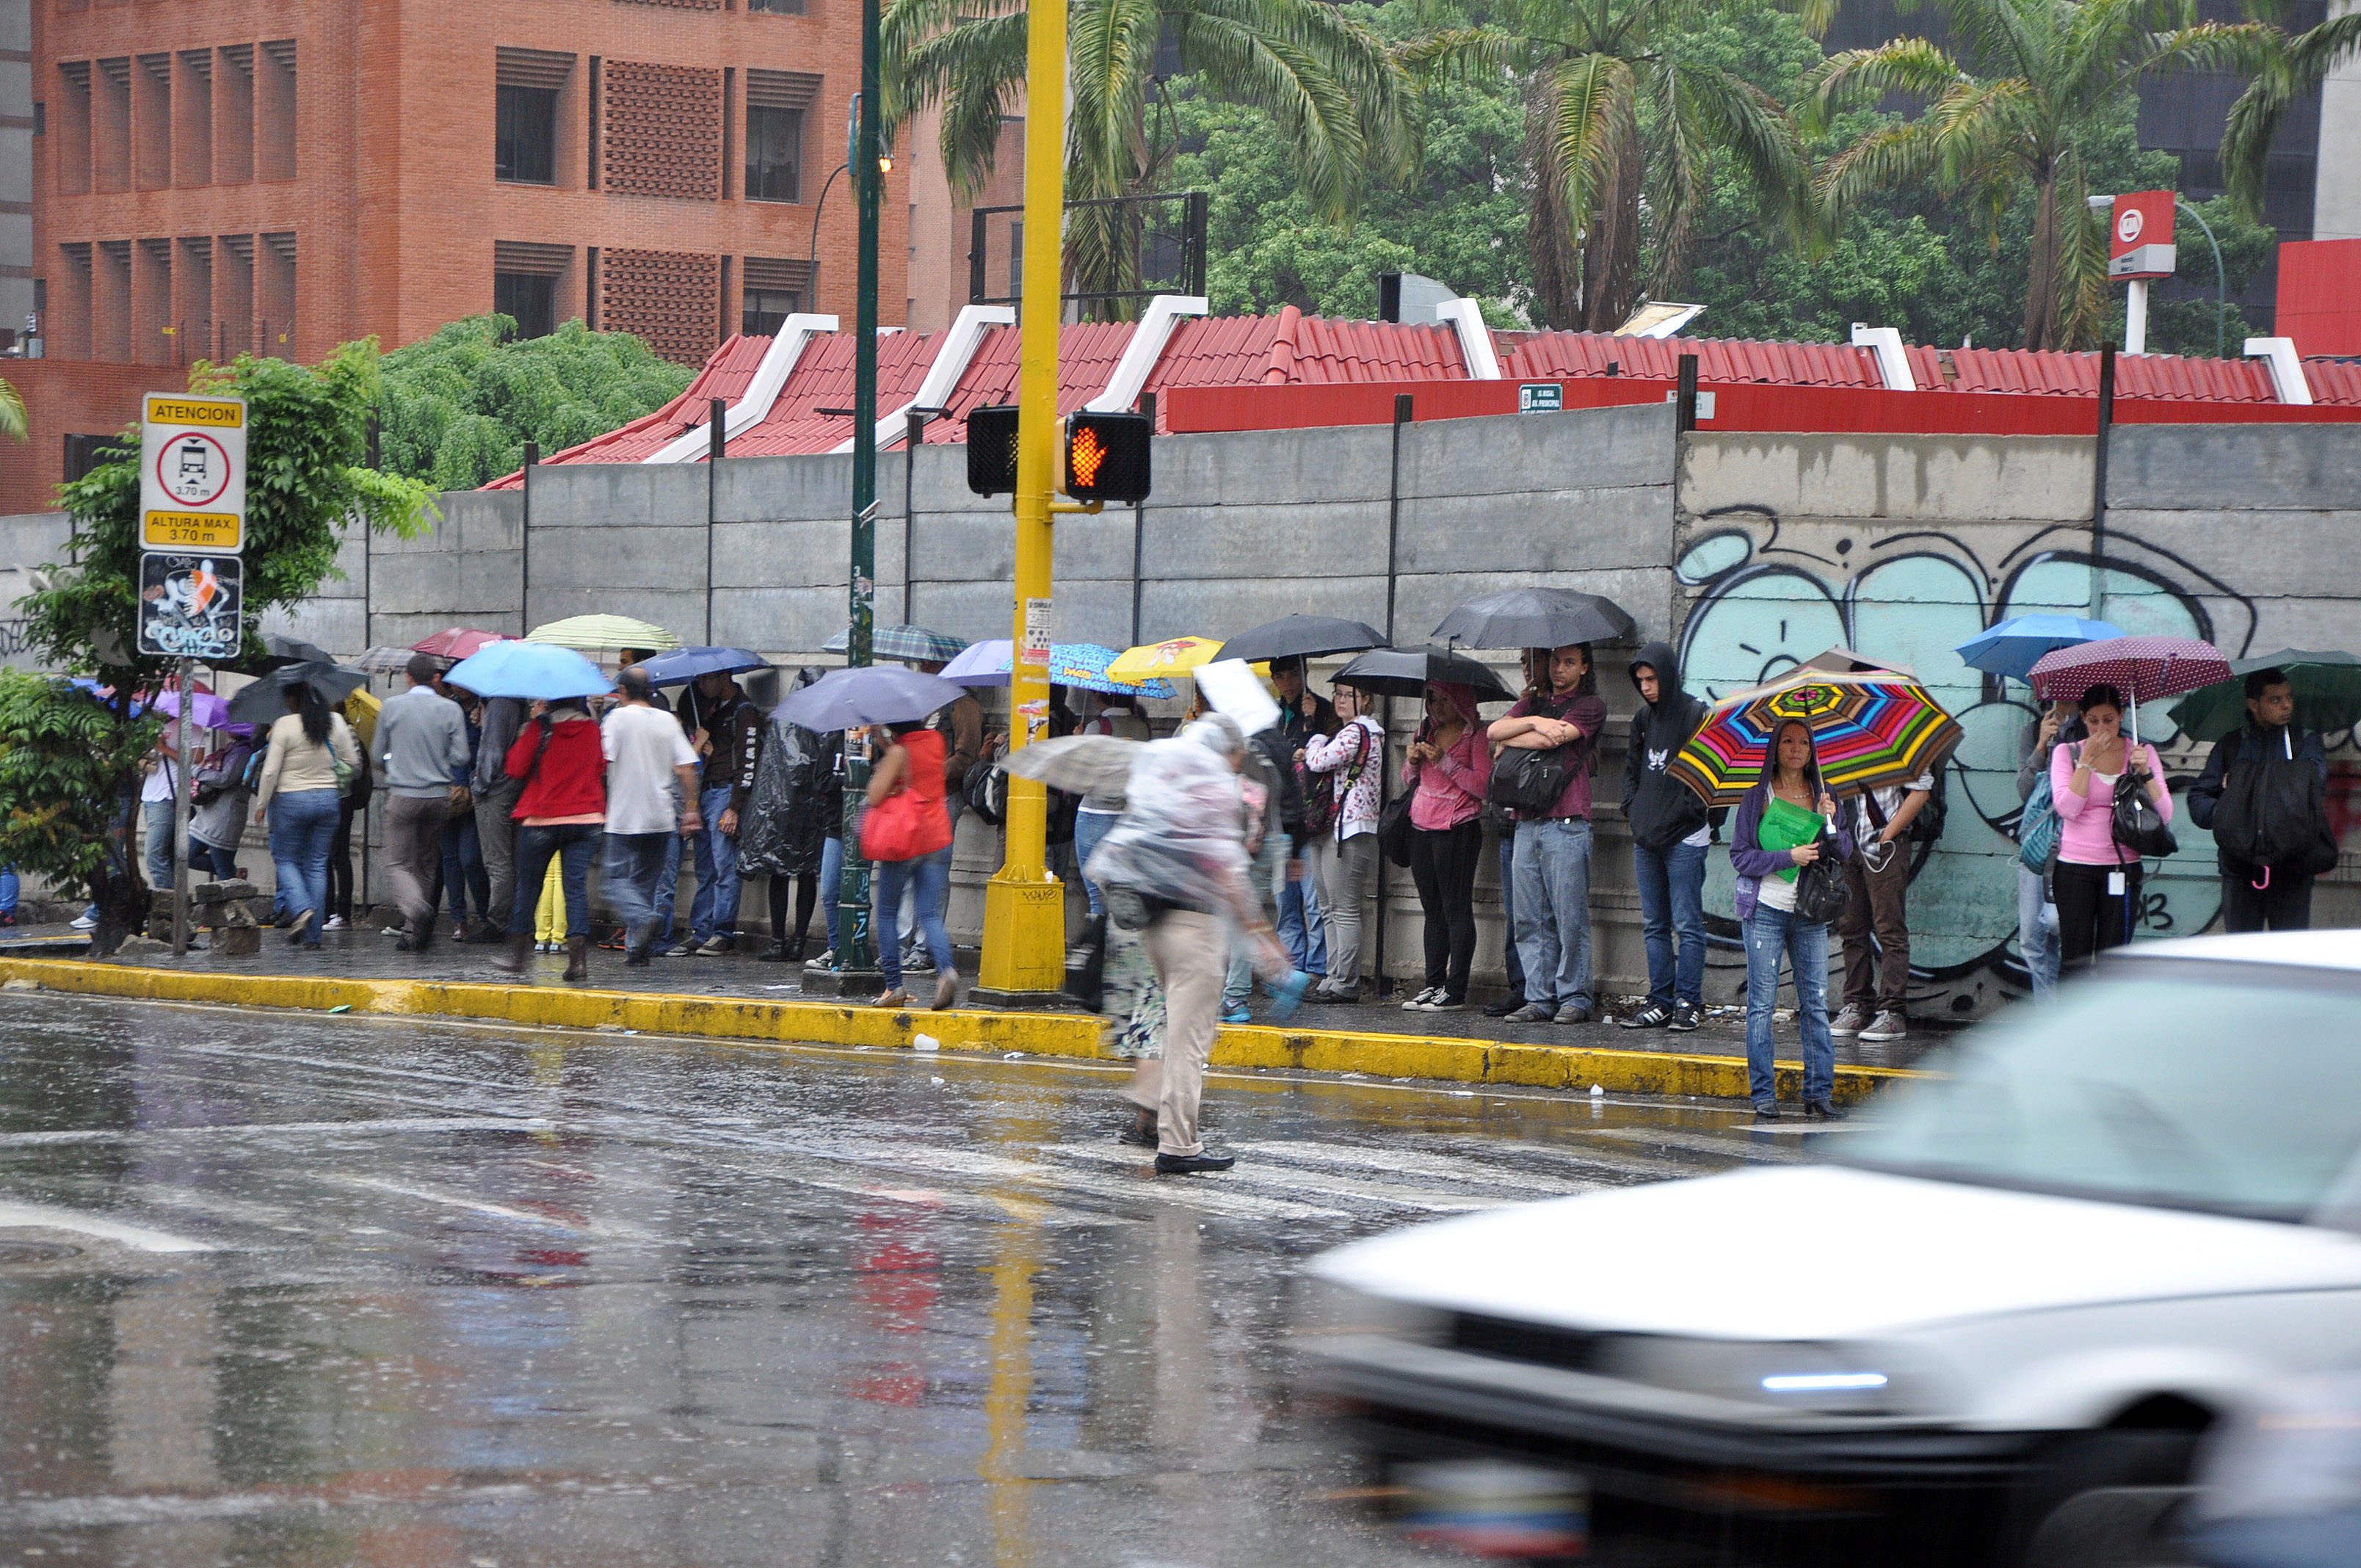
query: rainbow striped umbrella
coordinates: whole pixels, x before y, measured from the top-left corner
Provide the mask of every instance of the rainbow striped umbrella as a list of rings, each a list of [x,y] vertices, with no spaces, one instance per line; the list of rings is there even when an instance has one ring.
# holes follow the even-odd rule
[[[1963,740],[1961,729],[1915,679],[1889,672],[1846,674],[1799,667],[1767,684],[1732,695],[1712,705],[1702,726],[1669,765],[1670,773],[1713,806],[1734,806],[1763,776],[1773,739],[1783,723],[1800,719],[1811,728],[1825,785],[1839,795],[1905,782],[1938,767]]]

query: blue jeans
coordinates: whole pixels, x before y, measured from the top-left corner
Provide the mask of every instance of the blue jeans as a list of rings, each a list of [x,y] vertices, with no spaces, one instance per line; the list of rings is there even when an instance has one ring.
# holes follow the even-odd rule
[[[587,876],[602,829],[595,823],[573,823],[550,826],[518,826],[516,843],[517,879],[514,904],[508,928],[512,938],[530,938],[535,929],[536,913],[552,857],[559,859],[568,939],[588,937],[590,927]]]
[[[471,891],[478,919],[489,919],[489,878],[481,856],[478,832],[473,810],[445,819],[441,835],[441,860],[446,907],[455,922],[464,922]]]
[[[2019,864],[2017,868],[2019,894],[2018,930],[2021,953],[2036,1000],[2047,1000],[2055,993],[2061,966],[2059,916],[2056,905],[2048,899],[2044,876]]]
[[[1525,993],[1524,971],[1516,935],[1513,862],[1515,837],[1512,829],[1499,834],[1498,840],[1499,901],[1504,930],[1504,960],[1506,976],[1510,994],[1522,999]]]
[[[159,801],[142,801],[142,811],[146,831],[145,859],[147,877],[151,889],[167,893],[175,886],[175,800],[167,799]]]
[[[233,880],[236,875],[236,852],[234,849],[212,845],[192,835],[190,841],[190,861],[192,869],[218,880]]]
[[[659,831],[645,834],[604,834],[604,888],[624,927],[627,943],[652,942],[659,933],[653,928],[658,911],[657,887],[667,856],[667,846],[677,846],[677,834]]]
[[[1229,932],[1227,966],[1221,1009],[1226,1014],[1247,1006],[1252,988],[1251,946],[1244,934],[1234,929]],[[1249,882],[1258,898],[1268,898],[1276,880],[1282,879],[1290,844],[1283,833],[1268,836],[1262,850],[1249,866]]]
[[[675,926],[675,916],[680,871],[684,851],[684,837],[676,832],[668,835],[654,899],[654,917],[657,922],[656,940],[666,945],[673,941]]]
[[[839,904],[843,865],[843,840],[839,835],[824,838],[820,861],[818,898],[830,952],[840,953]]]
[[[1751,1098],[1758,1107],[1775,1102],[1773,1022],[1783,954],[1788,961],[1797,995],[1804,1069],[1803,1101],[1828,1101],[1833,1091],[1834,1051],[1827,1004],[1830,934],[1829,925],[1799,923],[1787,912],[1759,905],[1742,927],[1747,960],[1747,1040]]]
[[[1588,893],[1592,826],[1587,820],[1579,819],[1519,822],[1514,834],[1513,878],[1515,888],[1514,925],[1529,1003],[1556,1009],[1574,1003],[1587,1009],[1593,1007]]]
[[[1678,1002],[1699,1007],[1706,957],[1706,936],[1702,900],[1708,846],[1677,843],[1661,851],[1634,843],[1634,867],[1642,911],[1651,1002],[1668,1007]]]
[[[1327,967],[1324,920],[1314,880],[1307,856],[1300,881],[1286,881],[1284,858],[1275,884],[1277,910],[1276,932],[1297,970],[1316,976],[1325,976]],[[1282,856],[1292,854],[1291,848],[1282,848]]]
[[[306,934],[305,946],[319,947],[320,924],[326,916],[328,894],[327,872],[329,857],[341,816],[340,795],[334,788],[276,794],[269,803],[269,838],[279,885],[290,916],[310,911],[315,916]]]
[[[1075,818],[1073,849],[1077,869],[1086,868],[1090,858],[1103,838],[1120,819],[1120,814],[1078,809]],[[1083,879],[1090,914],[1094,917],[1104,913],[1100,887],[1084,874]]]
[[[735,838],[721,833],[718,825],[721,814],[730,807],[732,790],[729,784],[705,786],[700,793],[700,809],[706,827],[695,836],[697,886],[691,908],[691,941],[699,945],[716,936],[733,937],[741,890],[738,865],[738,846]]]
[[[948,848],[913,860],[874,862],[878,905],[878,929],[890,934],[897,926],[906,887],[915,887],[917,927],[935,962],[938,974],[947,976],[955,972],[954,954],[943,918],[951,867],[951,853]],[[897,990],[901,978],[901,954],[898,943],[887,939],[878,944],[885,991]]]

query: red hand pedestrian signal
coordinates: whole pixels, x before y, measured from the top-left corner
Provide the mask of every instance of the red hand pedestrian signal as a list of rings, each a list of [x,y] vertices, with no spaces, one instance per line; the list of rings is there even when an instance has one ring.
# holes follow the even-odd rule
[[[1096,412],[1084,411],[1068,416],[1061,433],[1059,489],[1077,501],[1134,503],[1146,499],[1151,490],[1150,423],[1145,415],[1125,412]]]

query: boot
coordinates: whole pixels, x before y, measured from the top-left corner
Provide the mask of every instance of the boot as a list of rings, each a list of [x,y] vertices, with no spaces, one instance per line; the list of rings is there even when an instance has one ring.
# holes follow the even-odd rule
[[[417,923],[410,935],[410,951],[423,952],[431,948],[434,938],[435,916],[430,914],[425,919]]]
[[[799,932],[785,943],[785,960],[801,962],[806,955],[806,937]]]
[[[507,972],[521,974],[524,972],[530,961],[533,945],[532,935],[510,935],[505,952],[493,959],[495,965]]]
[[[654,924],[651,922],[627,933],[625,960],[626,965],[644,966],[649,964],[656,930]]]
[[[785,940],[774,938],[757,956],[758,961],[774,962],[786,961],[790,957]]]
[[[589,971],[588,960],[588,938],[587,935],[576,934],[566,938],[567,966],[561,978],[567,982],[580,982],[588,980]]]

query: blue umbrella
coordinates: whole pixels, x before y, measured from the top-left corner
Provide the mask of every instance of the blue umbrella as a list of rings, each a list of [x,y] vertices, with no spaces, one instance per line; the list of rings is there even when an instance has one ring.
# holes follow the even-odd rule
[[[492,643],[452,667],[444,679],[485,697],[551,700],[606,694],[612,690],[612,685],[592,662],[573,649],[522,641],[504,641]]]
[[[1954,649],[1970,667],[2004,676],[2028,679],[2033,664],[2049,652],[2125,636],[2124,630],[2110,623],[2058,614],[2034,614],[2012,618],[1963,642]]]
[[[683,685],[707,673],[732,674],[771,667],[771,662],[752,651],[732,647],[695,646],[661,652],[641,662],[637,666],[645,671],[654,686]]]
[[[888,663],[836,670],[787,696],[774,710],[774,718],[822,734],[861,726],[924,720],[967,693],[961,685],[899,665]]]
[[[1118,652],[1094,643],[1052,643],[1047,678],[1054,685],[1079,687],[1108,694],[1169,699],[1177,695],[1170,683],[1156,677],[1131,684],[1108,677],[1105,672]],[[939,672],[941,678],[967,686],[1006,686],[1012,683],[1012,641],[1004,639],[974,642]]]

